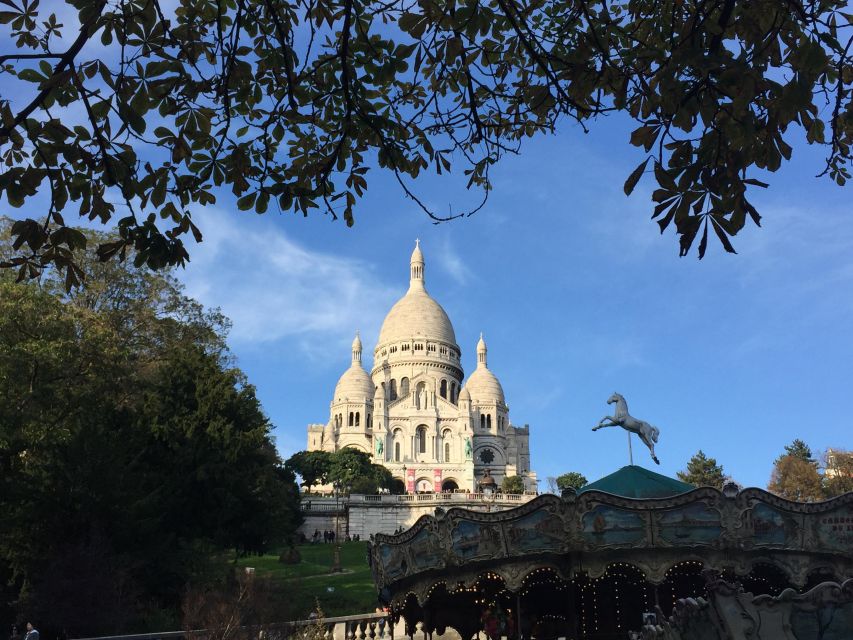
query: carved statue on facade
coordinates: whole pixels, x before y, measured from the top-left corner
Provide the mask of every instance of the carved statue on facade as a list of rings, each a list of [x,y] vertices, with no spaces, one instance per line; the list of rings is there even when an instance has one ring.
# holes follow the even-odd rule
[[[660,464],[654,452],[654,444],[658,442],[659,434],[658,428],[644,421],[632,417],[628,412],[627,403],[622,395],[614,392],[607,401],[608,404],[616,404],[616,408],[613,416],[606,416],[591,430],[596,431],[602,428],[617,426],[637,435],[645,445],[649,448],[652,459],[656,464]]]

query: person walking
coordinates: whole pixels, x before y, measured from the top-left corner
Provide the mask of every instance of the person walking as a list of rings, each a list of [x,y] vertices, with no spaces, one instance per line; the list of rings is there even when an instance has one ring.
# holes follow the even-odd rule
[[[40,636],[39,632],[33,626],[31,622],[27,622],[26,626],[27,632],[25,635],[24,640],[39,640]]]

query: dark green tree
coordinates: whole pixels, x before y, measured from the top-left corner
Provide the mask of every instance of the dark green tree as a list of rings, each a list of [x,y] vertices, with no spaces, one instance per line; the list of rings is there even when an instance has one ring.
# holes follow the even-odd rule
[[[816,461],[809,446],[802,439],[795,439],[791,444],[784,447],[785,453],[780,458],[786,455],[789,456],[793,456],[812,464],[816,464]]]
[[[677,472],[677,476],[681,481],[692,484],[697,487],[704,486],[714,487],[721,490],[726,480],[722,466],[717,463],[716,459],[707,457],[701,449],[688,461],[686,470]]]
[[[501,486],[503,493],[510,494],[520,494],[524,493],[524,483],[522,478],[516,474],[512,476],[505,476],[502,481]]]
[[[292,455],[286,462],[287,467],[302,478],[301,485],[305,487],[310,494],[311,487],[320,484],[325,484],[328,480],[332,459],[332,454],[325,451],[301,451]]]
[[[362,493],[374,493],[380,488],[390,488],[392,484],[392,476],[386,468],[380,465],[373,464],[370,454],[351,447],[344,447],[331,455],[327,482],[336,483],[346,491],[355,492],[356,487]]]
[[[301,520],[294,477],[282,466],[269,437],[271,427],[243,374],[231,364],[220,319],[184,297],[172,279],[131,268],[105,265],[88,290],[66,297],[62,281],[50,270],[39,284],[15,284],[0,275],[0,472],[0,572],[13,587],[13,600],[39,620],[43,631],[89,636],[138,628],[151,609],[175,610],[187,581],[203,578],[217,554],[260,552],[290,537]]]
[[[587,478],[583,475],[577,472],[568,472],[561,475],[556,478],[556,485],[558,490],[562,491],[568,488],[572,488],[577,490],[589,483],[588,482]]]
[[[34,278],[48,263],[59,266],[71,287],[83,276],[71,253],[87,239],[65,223],[68,213],[106,222],[118,218],[119,239],[98,243],[100,257],[125,256],[154,268],[186,262],[185,236],[202,236],[190,210],[214,203],[218,186],[231,189],[241,210],[324,211],[351,224],[371,167],[393,172],[403,191],[437,221],[467,214],[463,211],[445,216],[427,208],[409,183],[426,171],[445,172],[462,162],[469,186],[490,192],[489,169],[506,154],[517,152],[525,138],[554,131],[563,120],[585,129],[615,111],[636,121],[629,143],[642,150],[623,188],[629,194],[645,174],[655,181],[653,217],[662,230],[675,226],[683,256],[697,240],[700,258],[712,234],[730,252],[732,236],[761,217],[750,200],[766,171],[776,171],[802,141],[825,148],[827,160],[820,173],[841,185],[849,179],[853,138],[850,12],[847,0],[789,4],[743,0],[688,0],[677,2],[487,0],[463,5],[435,0],[410,3],[367,0],[238,0],[219,5],[207,0],[184,0],[176,13],[159,0],[67,0],[63,3],[5,2],[0,17],[0,76],[5,90],[0,103],[0,156],[5,166],[0,195],[12,207],[23,207],[40,193],[46,202],[39,215],[15,226],[16,254],[4,264]]]

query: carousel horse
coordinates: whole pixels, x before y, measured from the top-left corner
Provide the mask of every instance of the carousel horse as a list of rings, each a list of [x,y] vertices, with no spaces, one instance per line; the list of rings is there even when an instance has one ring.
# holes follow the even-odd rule
[[[636,419],[629,414],[627,404],[623,396],[615,392],[607,401],[608,404],[616,403],[616,408],[613,416],[605,416],[596,427],[592,428],[593,432],[606,427],[620,427],[631,433],[636,434],[649,449],[653,460],[656,464],[660,464],[654,452],[654,443],[658,442],[659,432],[658,428],[644,421]]]

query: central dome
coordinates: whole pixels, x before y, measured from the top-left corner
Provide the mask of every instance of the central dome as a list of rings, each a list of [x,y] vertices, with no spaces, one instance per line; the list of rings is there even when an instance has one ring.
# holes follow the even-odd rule
[[[451,344],[456,344],[455,334],[450,319],[442,307],[430,296],[424,291],[410,291],[394,305],[384,320],[379,334],[378,345],[418,337],[440,341]]]
[[[395,303],[385,318],[380,331],[377,347],[393,342],[402,341],[417,337],[438,341],[456,346],[455,332],[447,313],[426,291],[424,285],[424,264],[423,255],[417,243],[411,258],[410,287],[406,294]]]

